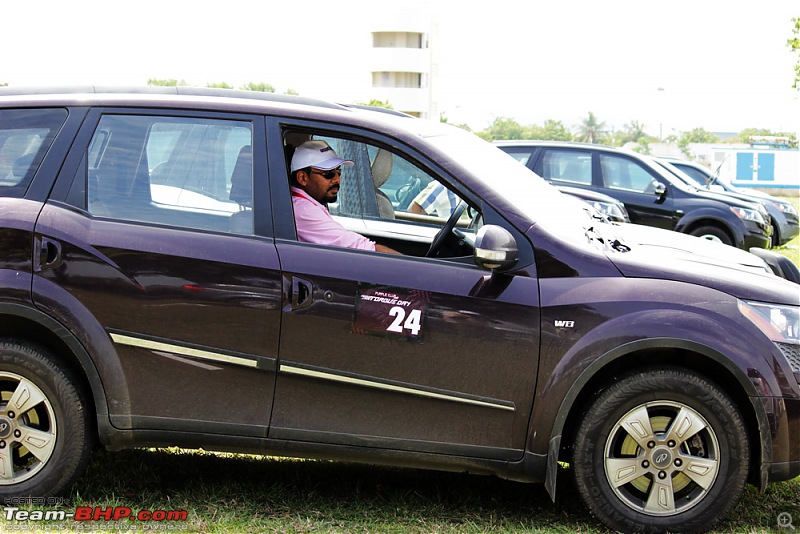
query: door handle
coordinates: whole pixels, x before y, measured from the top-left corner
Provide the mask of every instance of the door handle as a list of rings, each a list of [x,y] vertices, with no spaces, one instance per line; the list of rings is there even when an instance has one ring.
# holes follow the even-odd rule
[[[58,268],[62,261],[62,244],[59,242],[43,236],[37,239],[38,243],[37,249],[39,254],[38,260],[34,262],[36,272]]]
[[[292,309],[297,310],[306,308],[310,306],[313,300],[313,285],[309,282],[303,279],[297,277],[293,277],[292,280],[291,301]]]

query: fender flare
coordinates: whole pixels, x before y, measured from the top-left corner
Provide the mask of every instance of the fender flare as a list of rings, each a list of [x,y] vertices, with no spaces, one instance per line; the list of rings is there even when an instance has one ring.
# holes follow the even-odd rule
[[[19,317],[36,323],[51,332],[64,343],[75,356],[89,385],[95,409],[95,415],[99,425],[103,421],[108,421],[108,410],[107,399],[101,378],[90,356],[84,347],[68,328],[52,317],[34,308],[25,305],[12,303],[0,303],[0,315],[7,315]]]
[[[674,230],[683,233],[688,233],[687,229],[695,225],[699,222],[706,221],[725,230],[732,238],[735,244],[744,241],[744,235],[741,229],[737,228],[716,209],[704,208],[692,210],[685,214],[677,223]],[[731,217],[735,217],[731,211],[730,213]]]
[[[647,338],[626,343],[607,352],[593,362],[584,370],[570,387],[559,408],[553,423],[548,448],[546,465],[545,488],[553,501],[555,502],[559,455],[563,429],[576,401],[592,378],[604,368],[616,360],[631,353],[642,350],[671,348],[687,350],[702,354],[726,369],[742,388],[749,399],[759,396],[754,384],[720,352],[703,344],[676,338]],[[760,459],[759,482],[762,489],[768,482],[768,472],[762,467],[772,461],[772,441],[768,416],[761,404],[750,401],[750,405],[755,415],[759,430],[761,455]]]

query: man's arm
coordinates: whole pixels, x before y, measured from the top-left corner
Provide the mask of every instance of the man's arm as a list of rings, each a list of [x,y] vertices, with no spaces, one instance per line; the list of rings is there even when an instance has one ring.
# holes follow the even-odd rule
[[[416,214],[425,215],[427,215],[426,211],[415,201],[412,201],[408,208],[408,212]]]
[[[390,253],[395,254],[402,254],[397,251],[389,247],[379,244],[375,243],[375,250],[378,252]]]

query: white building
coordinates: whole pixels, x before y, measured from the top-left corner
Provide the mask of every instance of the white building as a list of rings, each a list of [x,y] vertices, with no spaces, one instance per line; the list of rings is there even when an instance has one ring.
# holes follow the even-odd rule
[[[418,117],[438,120],[438,110],[433,98],[433,59],[431,43],[431,21],[422,17],[417,20],[394,16],[391,21],[377,24],[371,33],[372,42],[368,65],[371,75],[370,98],[389,103],[393,109]]]
[[[800,193],[800,151],[796,148],[788,148],[779,144],[755,140],[748,144],[690,144],[690,150],[694,159],[713,170],[719,169],[719,176],[728,180],[738,186],[759,189],[774,193],[784,191],[794,194]]]

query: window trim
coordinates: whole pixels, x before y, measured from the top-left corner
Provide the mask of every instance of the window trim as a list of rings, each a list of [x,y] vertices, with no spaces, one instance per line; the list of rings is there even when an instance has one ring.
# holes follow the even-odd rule
[[[409,143],[378,131],[342,123],[334,123],[316,120],[267,115],[267,145],[271,178],[270,185],[276,240],[286,241],[306,246],[322,246],[305,243],[299,243],[297,239],[289,185],[289,169],[284,155],[283,137],[287,131],[309,132],[313,134],[347,139],[386,149],[410,162],[440,181],[481,212],[483,217],[483,224],[499,224],[511,232],[519,246],[519,268],[535,268],[533,246],[523,230],[519,229],[449,172],[428,156]],[[413,256],[404,256],[407,260],[428,261],[443,261],[439,258],[428,258]],[[346,252],[358,252],[351,249],[337,249]],[[480,268],[471,263],[473,267]]]
[[[229,120],[249,123],[252,129],[253,157],[254,235],[271,237],[272,231],[269,196],[267,188],[266,154],[264,148],[266,144],[264,121],[264,115],[220,112],[208,112],[200,110],[176,110],[157,108],[135,108],[98,107],[89,109],[56,180],[50,200],[67,204],[69,193],[78,174],[79,168],[102,118],[109,115],[168,117],[204,120]],[[117,219],[90,214],[86,209],[71,207],[92,218],[164,227],[162,223],[141,220]],[[215,231],[207,229],[175,225],[166,225],[177,230],[204,232]],[[221,232],[230,235],[247,237],[247,234],[235,234],[228,232]]]
[[[29,108],[6,108],[0,109],[0,114],[4,115],[2,131],[9,130],[36,130],[47,129],[46,134],[39,145],[33,153],[33,157],[25,172],[18,182],[12,185],[5,185],[0,188],[3,195],[15,198],[30,198],[29,193],[41,168],[45,161],[47,155],[52,149],[69,119],[69,111],[63,107],[31,107]],[[14,154],[14,161],[11,162],[12,168],[16,161],[31,152],[20,154]]]
[[[476,196],[469,191],[448,172],[411,146],[381,133],[344,124],[335,124],[299,119],[292,119],[281,117],[268,117],[270,165],[271,175],[277,179],[271,181],[273,205],[273,213],[276,218],[281,217],[284,221],[285,213],[289,215],[288,224],[276,225],[276,238],[297,241],[293,212],[289,190],[289,170],[283,154],[283,139],[287,132],[307,132],[316,136],[329,137],[348,140],[369,145],[378,149],[383,148],[417,166],[420,170],[437,179],[471,205],[484,211],[483,202],[476,201]],[[276,138],[280,139],[281,147],[276,146],[273,142]],[[283,172],[285,179],[279,178],[279,172]]]

